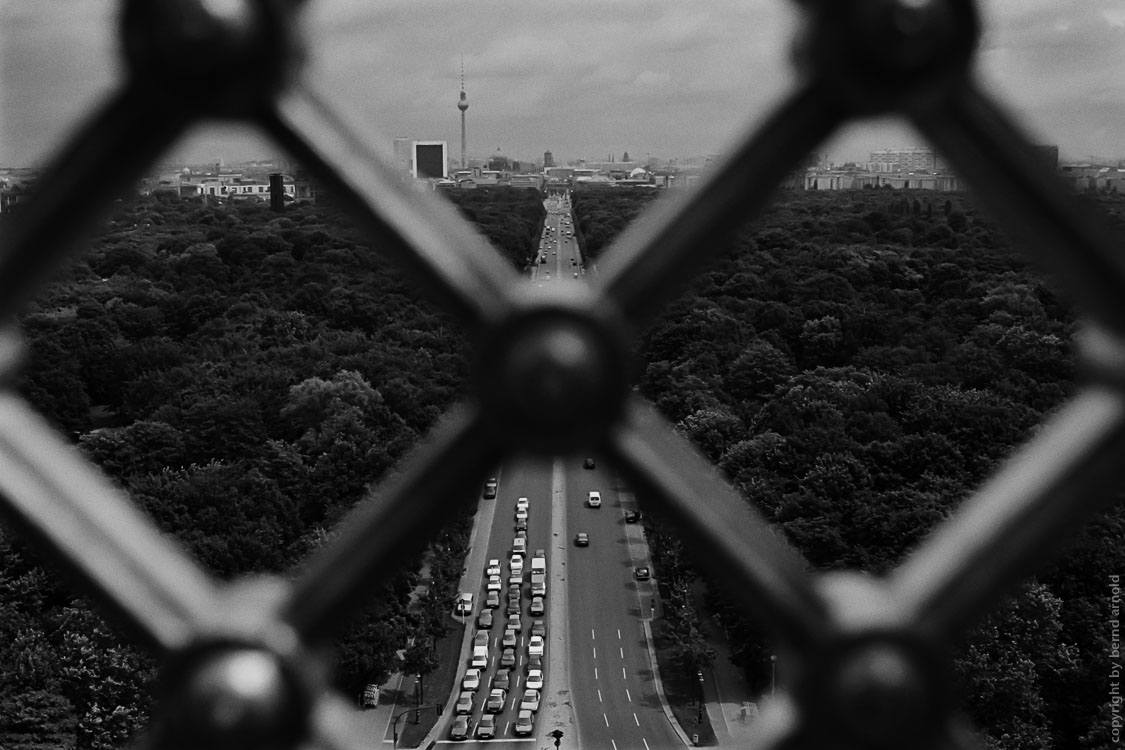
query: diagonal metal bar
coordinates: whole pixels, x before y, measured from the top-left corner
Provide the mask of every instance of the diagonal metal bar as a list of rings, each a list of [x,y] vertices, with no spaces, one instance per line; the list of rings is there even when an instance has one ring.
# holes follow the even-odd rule
[[[165,110],[151,106],[143,88],[130,85],[105,103],[70,139],[67,145],[46,168],[33,194],[0,238],[0,319],[8,320],[59,267],[81,238],[91,232],[98,220],[109,214],[114,199],[128,195],[145,171],[182,133],[189,122],[188,118],[171,115]]]
[[[1039,566],[1108,499],[1112,488],[1120,483],[1122,456],[1125,452],[1125,396],[1118,390],[1096,386],[1085,391],[1056,415],[1034,439],[1023,448],[917,550],[888,577],[890,593],[901,606],[905,622],[911,622],[926,634],[948,639],[972,619],[990,609],[1008,589]]]
[[[833,628],[823,601],[817,596],[808,573],[809,566],[765,520],[719,476],[718,471],[687,440],[676,434],[668,423],[642,398],[631,399],[623,425],[610,439],[616,463],[637,489],[638,496],[664,514],[689,547],[701,552],[695,559],[731,591],[741,592],[738,598],[751,618],[767,621],[782,640],[797,648],[808,648],[831,636]]]
[[[500,459],[500,449],[487,430],[482,415],[473,404],[454,409],[435,430],[427,444],[419,445],[401,473],[363,502],[339,525],[340,537],[312,560],[308,571],[295,583],[281,616],[307,639],[320,639],[338,628],[353,607],[389,576],[388,571],[398,570],[407,554],[414,551],[456,503],[467,499],[468,488],[478,487],[485,472]]]
[[[1027,145],[1031,142],[1003,110],[968,81],[938,106],[911,114],[914,125],[955,165],[958,174],[980,188],[979,196],[1012,235],[1051,273],[1063,281],[1072,297],[1098,320],[1119,333],[1125,332],[1125,307],[1121,303],[1121,291],[1125,286],[1125,256],[1122,252],[1123,240],[1109,229],[1102,216],[1083,204],[1040,161]]]
[[[754,720],[745,747],[751,750],[803,750],[821,746],[821,743],[814,743],[812,733],[795,702],[786,691],[780,691],[774,696],[768,697],[762,705],[761,712]]]
[[[370,728],[358,720],[360,716],[352,705],[333,692],[328,692],[321,696],[312,710],[311,725],[311,739],[304,744],[305,748],[321,750],[359,750],[370,747],[373,740]]]
[[[795,92],[702,183],[680,199],[663,200],[625,230],[603,256],[596,282],[638,330],[662,312],[668,301],[684,288],[689,280],[719,253],[730,234],[762,211],[786,175],[798,167],[804,157],[833,132],[846,116],[835,100],[814,81]]]
[[[126,496],[60,437],[16,395],[0,392],[0,492],[4,497],[0,507],[60,562],[86,580],[101,600],[112,608],[154,645],[167,652],[183,646],[212,619],[217,599],[213,582],[172,540],[160,534],[152,523]]]
[[[494,248],[446,202],[429,193],[418,193],[388,165],[314,91],[298,86],[279,102],[278,110],[261,123],[269,134],[321,182],[366,234],[377,251],[389,253],[437,305],[466,325],[469,331],[500,319],[510,306],[509,292],[516,280],[513,270],[502,260]]]

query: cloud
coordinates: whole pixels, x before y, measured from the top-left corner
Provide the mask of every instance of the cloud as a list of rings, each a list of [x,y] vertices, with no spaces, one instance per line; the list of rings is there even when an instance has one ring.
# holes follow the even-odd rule
[[[663,88],[671,81],[671,75],[665,72],[655,72],[647,70],[637,76],[634,80],[633,84],[640,87]]]

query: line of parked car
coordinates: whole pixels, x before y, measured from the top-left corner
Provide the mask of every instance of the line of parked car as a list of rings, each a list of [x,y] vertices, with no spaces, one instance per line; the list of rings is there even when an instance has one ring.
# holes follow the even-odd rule
[[[478,693],[483,693],[484,676],[492,659],[492,628],[501,604],[501,594],[504,590],[501,562],[498,558],[488,560],[483,574],[484,604],[476,619],[477,628],[468,667],[463,677],[450,736],[454,740],[465,740],[472,734],[478,739],[493,739],[497,732],[497,715],[504,711],[515,682],[511,671],[517,667],[517,651],[522,631],[522,597],[527,549],[528,498],[520,497],[515,505],[515,535],[508,564],[509,572],[506,594],[506,624],[500,643],[500,654],[497,666],[483,701],[482,714],[474,732],[473,715],[476,709]],[[513,730],[516,735],[528,735],[533,732],[535,716],[539,709],[544,681],[543,659],[545,654],[546,623],[544,619],[533,619],[527,643],[526,678],[523,683],[523,692],[518,703],[513,701],[512,706],[517,712]],[[529,614],[534,618],[542,618],[545,612],[544,599],[546,595],[546,551],[539,549],[531,556],[528,567],[530,579],[530,597]],[[473,594],[466,592],[458,595],[454,611],[460,616],[470,616],[474,613]]]

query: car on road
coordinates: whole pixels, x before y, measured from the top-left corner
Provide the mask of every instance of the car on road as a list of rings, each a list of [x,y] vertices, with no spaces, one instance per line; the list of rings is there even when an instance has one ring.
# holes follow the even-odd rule
[[[529,506],[529,499],[526,497],[521,497],[517,499],[516,508],[517,511],[522,510],[526,511]]]
[[[466,690],[461,692],[455,705],[455,714],[460,715],[473,713],[474,708],[473,701],[474,695],[474,691]]]
[[[469,668],[464,674],[462,682],[462,691],[474,691],[480,688],[481,670],[477,668]]]
[[[499,597],[499,592],[494,590],[487,592],[485,606],[489,608],[497,608],[500,606]]]
[[[527,520],[528,516],[528,512],[526,508],[521,509],[517,509],[515,513],[515,518],[518,522],[518,520]]]
[[[513,554],[509,560],[510,570],[512,575],[523,575],[523,557],[520,555]]]
[[[528,652],[530,656],[542,656],[544,652],[544,640],[542,636],[533,636],[529,639],[528,646]]]
[[[492,680],[492,688],[498,688],[506,690],[510,688],[510,668],[499,668]]]
[[[542,656],[529,656],[527,664],[527,668],[529,671],[534,669],[538,669],[543,670],[543,665]]]
[[[576,534],[574,542],[576,546],[581,547],[589,547],[589,535],[585,532],[580,532]]]
[[[486,700],[484,711],[487,713],[498,713],[503,711],[506,700],[506,690],[499,688],[493,688]]]
[[[450,737],[453,740],[464,740],[468,738],[472,725],[471,717],[464,715],[456,717],[451,728]]]
[[[584,458],[583,467],[586,469],[592,469],[596,468],[595,458],[591,457]]]
[[[483,496],[486,499],[494,499],[497,495],[498,484],[497,479],[493,477],[487,480],[484,487]]]
[[[520,575],[511,575],[508,582],[509,586],[509,589],[514,586],[515,587],[519,587],[523,585],[523,578],[522,574]]]
[[[528,670],[528,673],[524,688],[531,689],[542,690],[544,681],[543,672],[541,668],[533,668]]]
[[[520,735],[528,735],[532,733],[534,728],[534,714],[528,710],[521,710],[518,714],[514,729],[515,734]]]
[[[488,714],[483,714],[475,731],[475,735],[477,739],[491,739],[495,737],[495,716]]]
[[[602,503],[601,497],[599,491],[590,491],[588,494],[587,505],[591,508],[600,508]]]
[[[530,613],[533,617],[538,616],[542,616],[544,613],[544,599],[540,595],[532,598],[530,609]]]
[[[537,560],[545,560],[545,549],[536,549],[532,557],[533,564]]]
[[[487,645],[483,646],[475,646],[473,652],[470,662],[470,667],[485,668],[488,666],[489,652]]]
[[[506,623],[506,628],[514,630],[518,633],[522,632],[522,621],[518,616],[511,619]]]
[[[474,647],[478,647],[482,646],[486,648],[489,646],[490,638],[490,634],[485,631],[480,631],[475,634],[473,643]]]
[[[486,629],[491,629],[493,622],[493,615],[492,610],[486,608],[481,611],[478,617],[477,623],[479,628]]]
[[[490,559],[487,564],[485,572],[486,576],[500,575],[502,572],[499,559]]]
[[[521,589],[520,585],[514,584],[508,587],[508,592],[507,594],[509,603],[514,600],[519,601]]]
[[[528,710],[533,712],[537,712],[540,704],[540,693],[538,689],[527,689],[519,705],[519,710]]]
[[[380,685],[372,683],[366,685],[361,696],[361,708],[372,708],[377,707],[379,701]]]
[[[522,530],[526,531],[528,527],[528,522],[526,518],[524,518],[515,520],[514,530],[518,531]]]
[[[513,539],[512,550],[512,554],[516,554],[525,555],[527,548],[527,541],[526,537],[517,537]]]
[[[485,588],[489,591],[500,591],[502,587],[502,581],[500,575],[490,575]]]
[[[505,630],[502,641],[502,647],[506,648],[511,647],[515,647],[517,643],[517,632],[513,629],[509,628]]]
[[[473,610],[473,594],[463,592],[458,594],[455,604],[454,610],[456,614],[461,615],[471,614]]]
[[[515,649],[513,648],[504,648],[500,660],[500,666],[509,668],[514,667],[516,662]]]
[[[634,577],[639,581],[648,581],[651,577],[650,569],[646,566],[639,566],[634,568]]]
[[[519,618],[521,613],[519,601],[517,599],[513,599],[508,602],[506,613],[510,620]]]
[[[624,515],[624,519],[626,523],[636,523],[640,521],[641,517],[640,511],[636,510],[627,510]]]
[[[545,637],[545,620],[539,619],[534,620],[530,631],[532,636],[536,636]]]

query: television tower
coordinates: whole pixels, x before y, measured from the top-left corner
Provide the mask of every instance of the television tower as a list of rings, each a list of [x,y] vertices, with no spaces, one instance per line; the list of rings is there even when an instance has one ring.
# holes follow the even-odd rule
[[[465,113],[469,106],[467,101],[464,83],[464,76],[463,55],[461,61],[461,85],[460,98],[457,104],[461,114],[461,169],[467,169],[466,152],[466,124]]]

